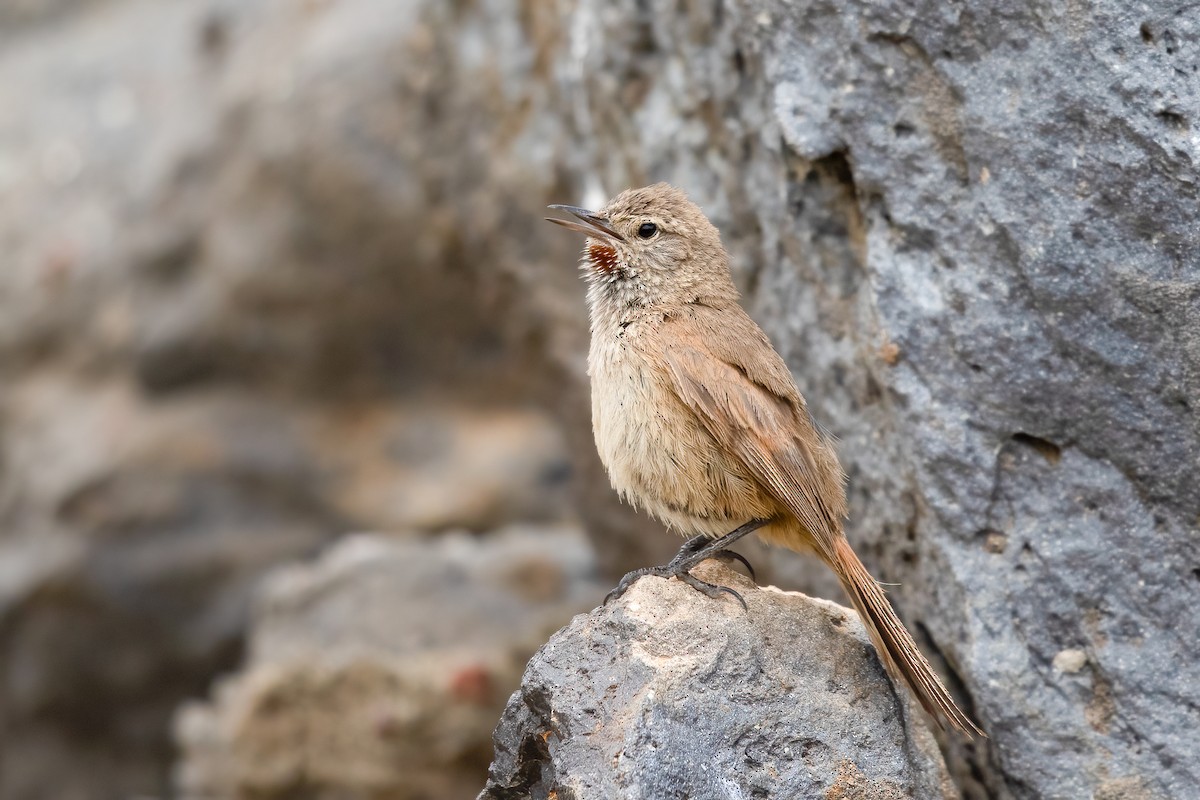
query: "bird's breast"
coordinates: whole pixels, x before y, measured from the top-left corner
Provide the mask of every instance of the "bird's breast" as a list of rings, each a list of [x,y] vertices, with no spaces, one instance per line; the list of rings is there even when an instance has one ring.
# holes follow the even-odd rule
[[[624,498],[684,534],[720,535],[754,517],[772,516],[776,506],[733,456],[721,449],[692,410],[677,397],[664,364],[655,362],[654,355],[617,337],[608,338],[594,337],[589,357],[593,427],[598,452],[613,485]]]

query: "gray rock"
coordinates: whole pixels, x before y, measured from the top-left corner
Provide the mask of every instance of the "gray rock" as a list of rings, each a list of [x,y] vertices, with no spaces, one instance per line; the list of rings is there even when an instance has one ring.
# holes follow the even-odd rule
[[[619,600],[576,619],[552,637],[529,663],[519,690],[511,697],[495,734],[496,758],[480,800],[518,798],[719,798],[951,798],[956,796],[935,741],[907,699],[900,699],[880,665],[855,612],[829,602],[754,586],[750,581],[710,562],[696,574],[740,591],[749,606],[748,614],[731,598],[710,599],[678,581],[643,578]]]
[[[722,228],[750,309],[785,354],[818,419],[839,436],[852,492],[849,535],[930,652],[938,653],[993,739],[975,751],[948,750],[954,778],[969,797],[1198,797],[1199,570],[1200,352],[1196,14],[1177,3],[1030,4],[744,0],[680,6],[663,0],[565,3],[201,2],[44,0],[0,11],[0,107],[16,108],[0,142],[0,447],[0,673],[4,680],[0,791],[20,798],[154,791],[168,754],[162,728],[170,706],[235,659],[247,587],[266,565],[319,545],[335,532],[393,510],[368,469],[331,489],[298,428],[329,430],[431,383],[472,400],[543,398],[562,418],[597,556],[609,574],[661,560],[675,542],[615,501],[591,451],[583,357],[586,328],[571,239],[539,221],[546,202],[595,203],[625,187],[665,178],[686,188]],[[751,553],[761,573],[818,595],[837,596],[832,579],[800,558]],[[129,431],[158,446],[132,455],[123,449]]]
[[[785,354],[816,417],[837,435],[850,479],[850,538],[880,579],[900,584],[892,593],[901,612],[964,688],[992,740],[972,753],[951,745],[951,766],[963,791],[973,797],[1200,797],[1200,707],[1195,703],[1200,637],[1200,410],[1200,145],[1194,133],[1200,92],[1197,16],[1178,4],[1105,2],[1088,6],[849,2],[737,2],[689,7],[631,2],[581,3],[565,26],[572,34],[569,54],[553,49],[577,191],[560,201],[590,203],[626,187],[664,178],[682,186],[709,211],[731,249],[748,307]],[[833,597],[830,578],[804,562],[778,557],[779,579]],[[1073,673],[1053,667],[1062,651],[1082,651],[1087,661]]]
[[[347,530],[490,530],[514,520],[561,520],[569,470],[559,432],[542,410],[513,411],[540,370],[528,346],[513,345],[527,329],[522,317],[488,313],[487,293],[504,283],[499,264],[489,289],[455,261],[474,262],[458,221],[426,197],[438,160],[421,158],[416,97],[450,88],[427,83],[413,4],[203,0],[24,0],[0,9],[0,105],[8,109],[0,141],[0,474],[0,798],[85,800],[165,794],[171,757],[169,722],[178,703],[203,694],[213,677],[239,663],[251,588],[271,566],[310,554]],[[485,240],[500,223],[475,221]]]
[[[313,563],[278,568],[263,584],[256,604],[247,664],[217,685],[211,701],[190,703],[176,717],[176,739],[181,755],[176,770],[176,797],[201,799],[324,797],[454,798],[472,796],[484,778],[489,756],[488,734],[527,658],[569,615],[596,602],[602,590],[592,579],[593,561],[582,534],[569,530],[512,528],[480,540],[461,534],[430,539],[397,539],[359,534],[341,541]]]
[[[52,784],[56,797],[89,797],[87,785],[75,787],[76,773],[55,766],[65,760],[97,764],[83,782],[150,791],[165,779],[169,718],[181,700],[202,693],[213,676],[235,666],[243,645],[251,588],[272,565],[311,553],[352,525],[371,519],[400,531],[470,526],[486,537],[488,521],[552,516],[563,499],[561,479],[545,472],[563,461],[557,435],[543,415],[356,405],[351,411],[268,408],[259,400],[225,393],[176,398],[167,408],[121,392],[77,393],[73,384],[31,380],[8,393],[9,452],[22,452],[30,467],[9,484],[29,515],[0,538],[0,734],[6,743],[0,756],[0,797],[41,797]],[[90,736],[96,723],[114,719],[105,737]]]

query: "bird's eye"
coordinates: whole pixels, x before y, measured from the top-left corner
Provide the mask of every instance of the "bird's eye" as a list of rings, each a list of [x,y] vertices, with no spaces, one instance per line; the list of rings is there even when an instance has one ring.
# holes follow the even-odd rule
[[[645,239],[652,238],[658,231],[658,227],[654,223],[646,222],[640,226],[637,232],[639,237]]]

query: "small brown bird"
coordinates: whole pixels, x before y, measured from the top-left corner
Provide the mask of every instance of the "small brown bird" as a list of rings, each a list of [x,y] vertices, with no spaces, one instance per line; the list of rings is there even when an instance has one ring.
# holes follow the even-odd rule
[[[583,258],[591,320],[589,365],[594,433],[600,456],[619,494],[678,531],[693,536],[669,564],[635,571],[624,578],[610,597],[621,593],[641,576],[677,577],[713,598],[733,590],[702,582],[688,572],[706,558],[731,555],[724,548],[756,529],[766,541],[817,556],[834,571],[859,613],[886,668],[905,681],[931,716],[966,733],[983,732],[959,709],[844,536],[842,524],[846,516],[845,477],[832,444],[814,423],[787,367],[757,324],[742,310],[719,233],[695,204],[676,188],[662,183],[621,193],[599,212],[556,204],[576,218],[548,220],[587,235]]]

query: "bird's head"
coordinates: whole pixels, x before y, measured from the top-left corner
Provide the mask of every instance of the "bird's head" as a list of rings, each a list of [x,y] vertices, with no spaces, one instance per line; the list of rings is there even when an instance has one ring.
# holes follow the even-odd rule
[[[597,212],[563,204],[550,207],[573,214],[574,219],[548,219],[556,224],[588,235],[581,264],[590,285],[589,297],[594,309],[597,303],[647,307],[670,306],[696,302],[707,297],[737,299],[729,272],[728,259],[718,232],[701,210],[680,190],[663,182],[622,192]]]

